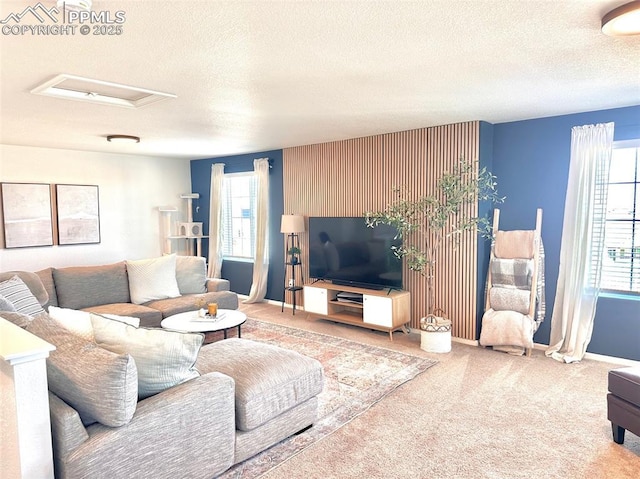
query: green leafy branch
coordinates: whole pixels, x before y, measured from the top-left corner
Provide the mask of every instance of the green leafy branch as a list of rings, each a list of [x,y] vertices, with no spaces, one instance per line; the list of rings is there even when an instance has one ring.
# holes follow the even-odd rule
[[[379,224],[391,225],[397,229],[399,237],[403,239],[403,246],[391,246],[394,255],[405,260],[408,268],[426,277],[428,292],[427,313],[434,313],[434,290],[433,285],[437,254],[444,243],[448,243],[456,248],[465,232],[476,231],[485,238],[491,238],[491,226],[487,218],[474,216],[469,213],[478,201],[488,201],[494,204],[504,202],[505,198],[498,195],[496,177],[484,167],[478,171],[477,162],[460,159],[451,172],[445,172],[436,182],[435,193],[412,200],[406,188],[393,188],[396,199],[383,210],[365,213],[367,227],[373,227]]]

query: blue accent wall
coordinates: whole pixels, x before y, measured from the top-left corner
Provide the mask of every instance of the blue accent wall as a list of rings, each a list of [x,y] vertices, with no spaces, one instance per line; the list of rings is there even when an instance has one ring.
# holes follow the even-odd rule
[[[629,107],[499,124],[493,125],[493,173],[497,176],[499,193],[507,197],[505,203],[501,205],[500,230],[531,229],[535,226],[535,214],[538,207],[543,208],[542,234],[546,258],[546,295],[547,315],[534,338],[537,343],[548,344],[558,275],[562,228],[571,149],[571,128],[575,126],[611,122],[615,122],[614,137],[615,141],[640,138],[640,106]],[[598,303],[592,340],[588,348],[589,352],[631,359],[640,360],[640,298],[606,296],[601,298]]]
[[[485,297],[486,281],[489,264],[491,246],[491,242],[479,235],[478,238],[477,265],[478,279],[476,289],[476,294],[478,299],[476,303],[476,329],[479,338],[481,322],[485,307]],[[485,168],[495,175],[493,165],[493,147],[494,125],[486,122],[480,122],[479,149],[479,156],[478,160],[480,169]],[[478,213],[479,217],[486,217],[491,224],[494,205],[489,202],[481,202],[478,206]],[[498,195],[503,196],[500,183],[498,183]]]
[[[192,192],[200,194],[199,204],[200,208],[194,215],[194,221],[203,222],[205,234],[209,232],[209,225],[211,166],[215,163],[225,163],[225,173],[234,173],[254,171],[253,163],[255,159],[267,158],[271,160],[269,199],[269,211],[270,215],[269,226],[270,235],[269,240],[270,247],[268,284],[266,298],[281,301],[284,290],[284,249],[283,236],[280,232],[280,220],[283,213],[283,186],[282,163],[282,150],[271,150],[262,152],[224,157],[196,160],[191,160],[191,172]],[[231,289],[240,294],[248,295],[251,287],[253,270],[253,263],[247,262],[225,260],[222,269],[222,277],[230,281]],[[208,240],[203,240],[203,256],[208,257]]]
[[[640,138],[640,106],[615,109],[497,124],[480,123],[479,162],[497,176],[499,194],[507,199],[501,206],[500,229],[532,229],[535,225],[535,214],[538,207],[543,209],[542,235],[546,254],[546,318],[534,338],[537,343],[548,344],[558,272],[564,206],[569,167],[572,126],[615,121],[615,140]],[[202,221],[208,233],[210,172],[212,163],[223,162],[227,173],[253,170],[253,159],[267,157],[274,160],[270,178],[271,244],[269,281],[267,299],[281,301],[284,287],[284,255],[283,240],[279,224],[283,209],[282,149],[264,152],[191,161],[192,191],[200,193],[199,210],[194,216],[194,221]],[[599,300],[592,339],[588,348],[589,352],[631,359],[640,360],[640,298],[635,298],[606,295]],[[253,264],[225,261],[222,276],[230,280],[232,290],[242,294],[249,294]],[[489,243],[479,240],[478,247],[478,305],[478,332],[484,305],[484,290],[489,254]],[[480,214],[491,215],[490,206],[480,204]],[[208,243],[203,241],[204,255],[208,253]]]

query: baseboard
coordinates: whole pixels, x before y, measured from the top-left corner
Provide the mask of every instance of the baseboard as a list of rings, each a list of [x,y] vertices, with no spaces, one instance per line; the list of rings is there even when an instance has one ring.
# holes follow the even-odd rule
[[[640,365],[640,361],[636,361],[623,358],[616,357],[586,352],[584,358],[595,361],[604,362],[622,365],[627,366],[636,366]],[[539,350],[545,351],[549,346],[545,344],[538,343],[534,343],[534,349]]]
[[[620,358],[603,355],[592,353],[585,353],[585,359],[588,359],[596,361],[611,363],[617,364],[625,366],[640,366],[640,361],[636,361],[623,358]]]
[[[587,352],[583,358],[595,361],[604,362],[626,366],[640,366],[640,361],[636,361],[623,358],[597,354]],[[451,340],[456,343],[479,347],[480,345],[478,340],[470,340],[456,337],[452,337]],[[534,350],[546,351],[549,345],[538,343],[534,343]],[[419,333],[421,329],[410,328],[411,333]]]
[[[261,302],[271,305],[282,307],[282,302],[274,300],[268,299],[266,299]],[[247,295],[238,294],[238,297],[241,303],[244,300],[248,299]],[[285,310],[286,309],[292,309],[292,304],[286,303],[284,305]],[[296,310],[304,311],[304,307],[300,306],[301,305],[296,304]]]
[[[480,346],[478,340],[470,340],[462,338],[454,337],[452,337],[452,342],[469,345],[472,346],[476,346],[476,347]]]

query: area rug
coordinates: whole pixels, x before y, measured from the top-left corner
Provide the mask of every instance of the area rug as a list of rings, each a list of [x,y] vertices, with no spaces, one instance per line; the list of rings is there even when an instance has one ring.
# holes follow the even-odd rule
[[[279,443],[248,460],[233,467],[219,477],[226,479],[256,478],[300,452],[310,445],[335,431],[369,409],[401,385],[409,381],[436,363],[435,361],[327,335],[307,331],[248,318],[242,329],[242,337],[283,347],[317,359],[323,364],[325,378],[324,390],[319,396],[319,406],[318,419],[311,428]]]

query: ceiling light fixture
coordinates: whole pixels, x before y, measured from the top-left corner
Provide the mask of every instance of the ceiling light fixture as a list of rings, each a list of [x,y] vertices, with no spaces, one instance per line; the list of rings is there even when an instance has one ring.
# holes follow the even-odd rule
[[[627,36],[640,34],[640,0],[636,0],[618,7],[606,14],[602,20],[602,32],[607,35],[612,36]]]
[[[107,141],[109,142],[128,143],[138,143],[140,142],[140,138],[136,136],[126,135],[108,135],[107,137]]]

